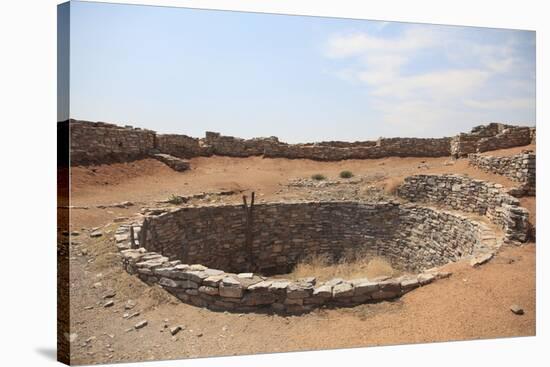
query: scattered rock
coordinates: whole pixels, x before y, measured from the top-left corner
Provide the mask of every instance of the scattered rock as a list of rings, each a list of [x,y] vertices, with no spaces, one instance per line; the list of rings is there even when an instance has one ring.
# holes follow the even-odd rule
[[[90,237],[95,238],[100,237],[104,234],[101,231],[97,230],[90,233]]]
[[[127,310],[131,310],[132,309],[136,306],[136,302],[133,300],[128,300],[125,304],[124,308]]]
[[[116,291],[112,289],[108,289],[104,295],[103,294],[103,299],[108,299],[112,298],[116,295]]]
[[[473,267],[477,267],[478,266],[486,263],[493,258],[493,254],[492,253],[488,253],[486,254],[480,255],[474,258],[470,261],[470,265]]]
[[[523,308],[522,308],[516,304],[515,304],[511,306],[510,305],[510,309],[514,314],[519,315],[523,315],[524,313],[524,312]]]
[[[126,319],[130,319],[132,318],[140,315],[140,312],[135,312],[131,314],[128,314],[126,313],[122,316],[125,317]]]
[[[137,330],[142,328],[148,325],[148,321],[146,320],[142,320],[144,321],[141,321],[134,325],[134,328]]]
[[[112,300],[110,300],[106,302],[106,303],[102,306],[106,308],[114,306],[114,301]]]
[[[183,329],[182,327],[178,325],[179,326],[172,327],[170,330],[171,335],[173,336],[177,334],[177,333]]]

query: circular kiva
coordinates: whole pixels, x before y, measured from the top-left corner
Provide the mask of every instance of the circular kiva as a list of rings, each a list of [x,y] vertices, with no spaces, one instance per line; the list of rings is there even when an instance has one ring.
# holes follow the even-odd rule
[[[216,310],[294,313],[306,312],[323,305],[337,307],[391,299],[450,274],[439,270],[439,266],[467,257],[490,256],[501,242],[486,224],[462,215],[410,203],[384,202],[375,203],[331,202],[291,202],[255,204],[252,208],[241,205],[218,205],[185,207],[148,214],[138,222],[120,226],[115,237],[125,269],[150,284],[158,284],[184,302]],[[300,261],[312,255],[322,255],[336,260],[352,251],[360,251],[365,254],[384,257],[396,268],[411,274],[395,278],[332,279],[325,282],[317,282],[313,277],[296,280],[281,279],[281,275],[289,272]]]

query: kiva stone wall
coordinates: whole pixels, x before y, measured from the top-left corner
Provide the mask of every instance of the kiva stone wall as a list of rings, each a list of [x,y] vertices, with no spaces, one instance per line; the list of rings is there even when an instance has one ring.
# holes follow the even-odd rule
[[[485,225],[460,215],[410,204],[387,203],[369,204],[346,202],[308,203],[267,203],[258,205],[258,213],[255,217],[260,225],[255,231],[259,241],[253,243],[257,251],[265,252],[265,259],[277,264],[280,258],[295,260],[306,253],[326,253],[337,257],[347,250],[359,251],[367,247],[375,254],[381,254],[409,269],[431,268],[418,274],[402,276],[398,278],[350,279],[335,278],[324,282],[318,282],[313,277],[291,280],[270,277],[251,272],[233,272],[221,266],[218,256],[246,256],[242,254],[240,208],[236,206],[189,207],[146,218],[141,222],[119,227],[115,236],[125,269],[150,284],[158,284],[184,302],[216,310],[228,310],[242,312],[263,310],[286,313],[302,313],[323,305],[337,307],[396,298],[407,292],[450,274],[431,267],[469,255],[490,254],[496,250],[497,241]],[[289,230],[298,241],[292,242],[284,231],[276,231],[270,235],[266,232],[290,225]],[[186,241],[190,232],[192,238],[204,238],[204,244]],[[168,241],[162,241],[164,235],[180,232]],[[230,215],[229,224],[214,219]],[[330,220],[332,228],[324,229]],[[185,246],[190,248],[178,254]],[[163,252],[172,251],[171,255]]]
[[[311,255],[325,255],[335,261],[357,253],[386,257],[397,268],[416,271],[457,260],[462,256],[472,254],[474,248],[482,246],[481,234],[487,232],[479,224],[459,215],[416,206],[387,202],[373,204],[346,202],[300,202],[296,203],[274,203],[256,204],[253,209],[252,246],[247,248],[245,214],[241,205],[186,207],[156,216],[148,216],[144,221],[140,237],[140,246],[186,263],[197,263],[210,267],[236,272],[257,271],[268,274],[289,272],[300,261]]]
[[[184,264],[179,260],[172,260],[161,254],[139,248],[122,250],[122,264],[128,273],[135,274],[148,284],[158,284],[183,302],[217,311],[252,312],[271,312],[289,314],[298,314],[310,311],[317,307],[324,306],[340,307],[357,305],[363,303],[394,299],[414,289],[428,284],[439,278],[448,277],[451,273],[439,272],[435,269],[429,272],[395,278],[370,279],[364,278],[346,280],[337,278],[324,282],[318,282],[312,277],[293,280],[269,278],[251,273],[232,273],[206,267],[199,264]]]
[[[452,138],[450,147],[452,156],[457,157],[464,157],[472,153],[476,153],[519,146],[529,145],[532,141],[534,128],[523,126],[516,126],[497,123],[491,123],[487,125],[481,125],[473,128],[470,133],[462,133]]]
[[[530,225],[528,221],[529,213],[526,209],[519,206],[519,200],[505,192],[501,185],[458,175],[416,175],[405,178],[404,182],[397,190],[397,195],[413,202],[422,202],[433,203],[446,206],[454,209],[486,216],[493,222],[503,228],[505,232],[504,241],[513,241],[526,242],[529,238]]]
[[[534,129],[500,124],[492,124],[475,128],[468,134],[461,134],[454,138],[381,138],[376,141],[350,142],[324,142],[300,144],[289,144],[279,141],[276,137],[245,139],[222,135],[214,132],[207,132],[205,138],[201,139],[175,134],[158,134],[150,130],[144,130],[127,126],[123,127],[107,123],[70,120],[71,134],[71,165],[98,163],[103,163],[141,158],[153,153],[160,153],[182,158],[217,155],[240,157],[261,156],[272,158],[307,159],[329,161],[349,159],[363,159],[382,158],[391,156],[406,157],[411,156],[420,157],[465,156],[469,153],[529,144],[534,137]]]
[[[536,196],[536,154],[532,151],[526,151],[512,156],[488,156],[477,154],[468,154],[469,164],[485,171],[503,175],[522,184],[515,190],[517,196],[519,194],[531,196]]]

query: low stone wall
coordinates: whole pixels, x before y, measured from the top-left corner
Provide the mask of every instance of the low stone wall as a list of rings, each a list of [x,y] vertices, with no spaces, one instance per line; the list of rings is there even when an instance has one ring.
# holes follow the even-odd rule
[[[252,249],[246,247],[243,208],[233,205],[181,208],[158,215],[146,216],[141,222],[119,227],[115,236],[125,269],[150,284],[158,284],[184,302],[216,310],[294,313],[306,312],[322,305],[331,307],[350,306],[368,302],[392,299],[436,279],[450,275],[433,267],[468,256],[492,254],[498,246],[498,241],[485,225],[458,214],[410,204],[386,203],[371,204],[347,202],[304,202],[298,203],[267,203],[254,206],[254,239]],[[260,268],[292,264],[309,254],[327,254],[334,259],[350,251],[358,251],[386,257],[396,266],[417,273],[396,278],[383,277],[372,279],[363,278],[347,280],[337,278],[318,283],[314,277],[291,280],[270,277],[252,272],[240,272],[249,260],[257,261]]]
[[[514,190],[516,196],[521,193],[523,195],[536,196],[536,154],[532,151],[526,151],[512,156],[505,156],[501,157],[493,156],[486,156],[478,154],[468,154],[469,164],[485,171],[502,175],[521,183],[520,187]]]
[[[154,147],[155,141],[155,132],[150,130],[145,130],[129,126],[121,127],[116,125],[99,122],[91,122],[70,120],[70,159],[72,165],[79,164],[98,164],[111,162],[124,161],[142,158],[147,156]]]
[[[480,139],[477,152],[484,152],[493,150],[509,148],[519,146],[529,145],[531,142],[531,129],[525,125],[524,127],[518,126],[512,126],[502,130],[503,131],[494,136]]]
[[[297,158],[327,161],[337,161],[347,159],[367,159],[382,158],[391,156],[406,157],[438,157],[450,155],[450,138],[388,138],[390,139],[382,138],[375,142],[366,141],[362,144],[358,142],[348,145],[339,143],[334,146],[322,142],[315,144],[282,144],[272,145],[267,148],[264,153],[264,157],[298,159]]]
[[[145,218],[140,236],[140,245],[150,251],[158,252],[173,259],[178,259],[186,263],[197,263],[210,267],[236,272],[257,271],[266,274],[285,273],[291,271],[297,263],[311,255],[324,255],[336,262],[341,258],[360,253],[369,256],[382,256],[388,259],[394,267],[409,271],[418,271],[454,261],[465,255],[469,255],[487,245],[482,239],[482,234],[487,232],[485,227],[462,216],[417,206],[386,202],[374,204],[347,202],[300,202],[296,203],[275,203],[255,204],[254,209],[251,242],[246,244],[247,230],[244,209],[238,205],[224,205],[181,208],[177,210]]]
[[[449,273],[433,271],[411,276],[405,276],[398,278],[371,280],[365,278],[352,280],[336,279],[319,283],[312,277],[293,281],[284,279],[271,279],[251,273],[230,273],[196,264],[192,265],[183,264],[178,260],[172,260],[155,252],[148,252],[143,248],[122,250],[123,265],[127,272],[138,275],[141,279],[149,284],[158,284],[183,302],[217,311],[258,312],[270,312],[290,314],[307,312],[323,305],[336,307],[357,305],[361,303],[394,299],[420,286],[426,285],[439,278],[449,276]]]
[[[123,127],[111,124],[70,120],[71,134],[71,164],[106,163],[112,161],[135,159],[146,156],[151,153],[161,153],[183,158],[217,155],[240,157],[261,156],[273,158],[306,159],[329,161],[335,161],[347,159],[370,159],[394,156],[401,157],[422,157],[465,156],[469,153],[529,144],[534,137],[534,128],[492,124],[475,128],[468,134],[461,134],[453,138],[381,138],[376,141],[341,142],[337,141],[300,144],[289,144],[279,141],[276,137],[245,139],[222,135],[214,132],[207,132],[205,138],[201,139],[175,134],[158,134],[150,130],[143,130],[129,126]]]
[[[190,165],[188,161],[166,154],[154,154],[153,157],[158,160],[162,162],[171,168],[176,171],[184,171],[190,169]]]
[[[200,156],[206,153],[200,143],[200,139],[191,137],[185,135],[171,134],[156,134],[155,149],[163,153],[182,158],[190,158]]]
[[[238,157],[246,157],[263,155],[265,151],[270,149],[270,147],[278,145],[280,141],[275,137],[247,139],[243,139],[230,136],[224,136],[215,132],[206,132],[205,137],[202,141],[205,149],[209,154]]]
[[[523,126],[516,126],[497,123],[491,123],[487,125],[481,125],[473,128],[470,133],[462,133],[454,137],[451,141],[450,145],[451,155],[455,157],[465,157],[469,154],[482,152],[519,146],[529,145],[533,139],[534,128]]]
[[[397,195],[413,202],[427,202],[446,206],[455,209],[487,216],[493,222],[505,230],[505,241],[513,241],[526,242],[529,238],[530,226],[528,220],[529,213],[526,209],[519,206],[519,200],[505,192],[501,185],[457,175],[416,175],[405,178],[404,182],[397,190]]]

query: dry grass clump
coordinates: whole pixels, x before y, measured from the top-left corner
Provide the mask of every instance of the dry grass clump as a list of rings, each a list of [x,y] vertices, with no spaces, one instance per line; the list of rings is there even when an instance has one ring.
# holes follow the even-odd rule
[[[314,180],[321,181],[321,180],[325,180],[326,178],[327,177],[321,174],[317,173],[318,174],[314,174],[310,177]]]
[[[295,279],[314,276],[319,281],[325,281],[334,278],[339,278],[350,279],[367,277],[372,279],[381,276],[387,276],[394,277],[402,274],[391,266],[390,261],[378,256],[368,256],[364,253],[360,254],[355,254],[348,253],[340,258],[337,262],[328,256],[321,254],[317,254],[307,257],[296,265],[291,273],[285,275],[286,278]]]
[[[345,171],[341,171],[339,175],[342,178],[346,179],[350,178],[354,176],[352,172],[348,170],[343,170]]]
[[[180,196],[173,194],[168,198],[167,203],[178,205],[183,203],[183,198]]]

